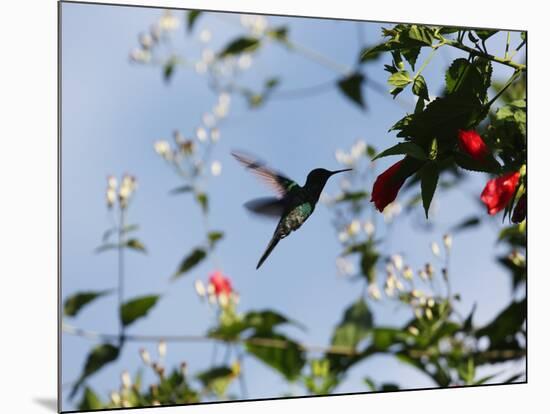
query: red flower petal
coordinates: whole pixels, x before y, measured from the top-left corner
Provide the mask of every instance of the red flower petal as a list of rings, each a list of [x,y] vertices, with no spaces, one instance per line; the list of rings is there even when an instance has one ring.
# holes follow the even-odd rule
[[[384,172],[379,175],[375,181],[373,187],[371,199],[371,202],[374,202],[376,208],[381,212],[385,209],[386,206],[395,200],[399,191],[405,180],[406,179],[394,179],[403,161],[403,159],[390,167]]]
[[[517,172],[511,172],[499,177],[489,180],[481,194],[481,201],[485,204],[490,215],[494,215],[506,207],[514,195],[515,190],[520,178],[520,173],[516,171]]]
[[[458,130],[458,141],[460,149],[465,152],[469,155],[474,159],[478,161],[482,161],[486,158],[489,153],[489,151],[485,143],[478,133],[474,130]]]

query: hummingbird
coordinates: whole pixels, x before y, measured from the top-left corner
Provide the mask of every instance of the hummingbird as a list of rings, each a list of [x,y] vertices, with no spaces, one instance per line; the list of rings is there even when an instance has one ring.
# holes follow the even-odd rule
[[[314,210],[324,187],[330,177],[335,174],[352,170],[346,169],[331,171],[321,168],[316,168],[309,172],[305,185],[301,186],[284,175],[270,168],[264,163],[237,152],[230,153],[246,168],[270,186],[278,196],[255,199],[245,203],[245,207],[255,213],[266,216],[279,218],[278,224],[268,245],[258,263],[256,269],[262,265],[281,239],[286,237],[292,232],[300,228],[305,221],[310,217]]]

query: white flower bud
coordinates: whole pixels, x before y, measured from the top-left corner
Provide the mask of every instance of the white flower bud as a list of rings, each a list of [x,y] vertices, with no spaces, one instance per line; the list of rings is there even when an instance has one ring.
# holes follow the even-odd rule
[[[219,294],[218,301],[220,305],[220,306],[224,308],[228,306],[229,302],[229,298],[227,294],[224,292],[222,292]]]
[[[376,300],[380,300],[381,298],[381,293],[378,287],[375,283],[370,283],[368,286],[367,290],[368,294],[372,299]]]
[[[408,280],[412,280],[413,278],[413,272],[410,266],[405,266],[403,270],[403,277]]]
[[[148,50],[152,47],[154,43],[154,39],[152,35],[148,33],[147,33],[140,35],[139,41],[141,45],[144,50]]]
[[[121,375],[121,382],[124,389],[128,389],[131,387],[132,383],[130,375],[128,371],[123,371]]]
[[[160,358],[164,358],[164,357],[166,354],[167,350],[167,346],[166,341],[162,340],[158,343],[158,354]]]
[[[160,19],[158,23],[159,26],[162,30],[167,31],[171,31],[175,30],[179,27],[180,23],[180,22],[179,18],[174,15],[170,10],[166,10],[163,15]]]
[[[207,43],[211,40],[212,36],[211,32],[207,29],[203,29],[200,33],[199,36],[199,40],[203,43]]]
[[[441,256],[440,255],[440,250],[439,246],[436,242],[432,242],[431,245],[431,249],[433,254],[437,257]]]
[[[252,64],[252,58],[250,54],[245,53],[240,55],[237,62],[238,67],[242,70],[245,70],[249,68]]]
[[[444,245],[448,252],[451,249],[452,245],[452,236],[449,234],[445,234],[443,237],[443,241]]]
[[[209,128],[210,128],[214,126],[216,122],[216,120],[213,114],[209,113],[204,113],[202,117],[202,121],[205,126]]]
[[[211,172],[213,176],[218,176],[220,175],[222,170],[222,166],[220,162],[218,161],[213,161],[211,165]]]
[[[398,254],[395,254],[391,256],[391,260],[393,265],[396,269],[396,270],[401,271],[403,267],[403,260],[402,256]]]
[[[213,128],[210,133],[210,137],[213,143],[214,142],[218,142],[221,134],[219,129],[217,128]]]
[[[408,331],[410,334],[414,336],[418,336],[419,334],[419,329],[414,326],[410,326],[408,329]]]
[[[201,54],[201,56],[202,62],[203,62],[207,65],[209,65],[214,62],[215,58],[215,53],[210,49],[204,49]]]
[[[206,289],[203,283],[200,279],[197,279],[194,284],[195,290],[197,294],[200,298],[204,298],[206,295]]]
[[[119,393],[115,391],[113,391],[110,393],[110,397],[112,402],[115,406],[119,406],[121,403],[121,398]]]
[[[354,236],[358,234],[361,228],[361,224],[360,224],[359,220],[355,219],[349,224],[348,229],[348,234],[349,232],[350,236]]]
[[[170,159],[171,149],[170,144],[165,140],[159,140],[154,143],[154,149],[156,153],[166,159]]]
[[[206,129],[202,127],[200,127],[196,129],[196,135],[198,140],[202,142],[207,141],[205,140],[209,137],[208,136]]]
[[[427,307],[429,308],[425,308],[425,311],[426,317],[428,320],[432,320],[433,318],[433,314],[431,308]]]
[[[367,235],[367,236],[372,237],[375,231],[375,227],[371,220],[364,222],[364,230]]]
[[[151,364],[151,358],[149,353],[146,349],[142,348],[139,350],[140,356],[144,364],[149,365]]]

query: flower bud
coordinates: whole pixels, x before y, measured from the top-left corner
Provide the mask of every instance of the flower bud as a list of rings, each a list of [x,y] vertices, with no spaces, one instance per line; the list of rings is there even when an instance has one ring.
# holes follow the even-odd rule
[[[440,255],[440,250],[439,246],[436,242],[432,242],[431,245],[431,249],[434,256],[439,257]]]
[[[222,170],[222,166],[220,162],[218,161],[213,161],[211,165],[211,174],[214,176],[218,176],[220,175]]]
[[[206,295],[206,289],[203,283],[200,279],[197,279],[194,284],[195,290],[197,294],[200,298],[204,298]]]
[[[443,237],[443,242],[446,249],[448,251],[451,249],[452,245],[452,236],[449,234],[445,234]]]
[[[397,271],[401,271],[403,267],[403,260],[402,256],[398,254],[395,254],[391,256],[391,260],[393,265]]]
[[[370,297],[375,300],[380,300],[381,298],[381,293],[378,287],[375,283],[370,283],[368,286],[367,290],[369,297]]]
[[[211,40],[212,36],[211,32],[209,30],[205,29],[204,29],[200,32],[199,36],[199,40],[203,43],[207,43]]]
[[[123,371],[121,375],[121,382],[124,389],[128,389],[131,387],[132,383],[130,375],[128,372],[129,371]]]
[[[158,354],[160,358],[164,358],[166,354],[167,350],[167,346],[166,341],[162,340],[158,343]]]
[[[408,280],[412,280],[413,278],[413,272],[410,266],[405,266],[403,270],[403,277]]]
[[[364,223],[364,230],[367,235],[367,236],[371,237],[374,233],[375,231],[375,227],[373,223],[369,220]]]
[[[149,365],[151,364],[151,358],[149,352],[144,348],[142,348],[139,350],[140,356],[144,364]]]
[[[205,140],[209,137],[208,136],[206,129],[202,127],[198,127],[196,130],[196,135],[198,140],[202,142],[207,141]]]
[[[419,329],[414,326],[410,326],[408,329],[408,331],[410,334],[414,336],[418,336],[419,334]]]
[[[119,406],[121,403],[121,398],[119,393],[115,391],[112,391],[110,394],[110,398],[112,402],[115,406]]]

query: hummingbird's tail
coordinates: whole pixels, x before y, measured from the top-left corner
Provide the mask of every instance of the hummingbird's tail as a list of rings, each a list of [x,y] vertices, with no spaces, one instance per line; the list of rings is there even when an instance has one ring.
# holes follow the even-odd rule
[[[256,268],[257,269],[260,267],[270,254],[272,251],[276,246],[280,240],[280,238],[275,234],[270,241],[265,251],[259,261]]]

